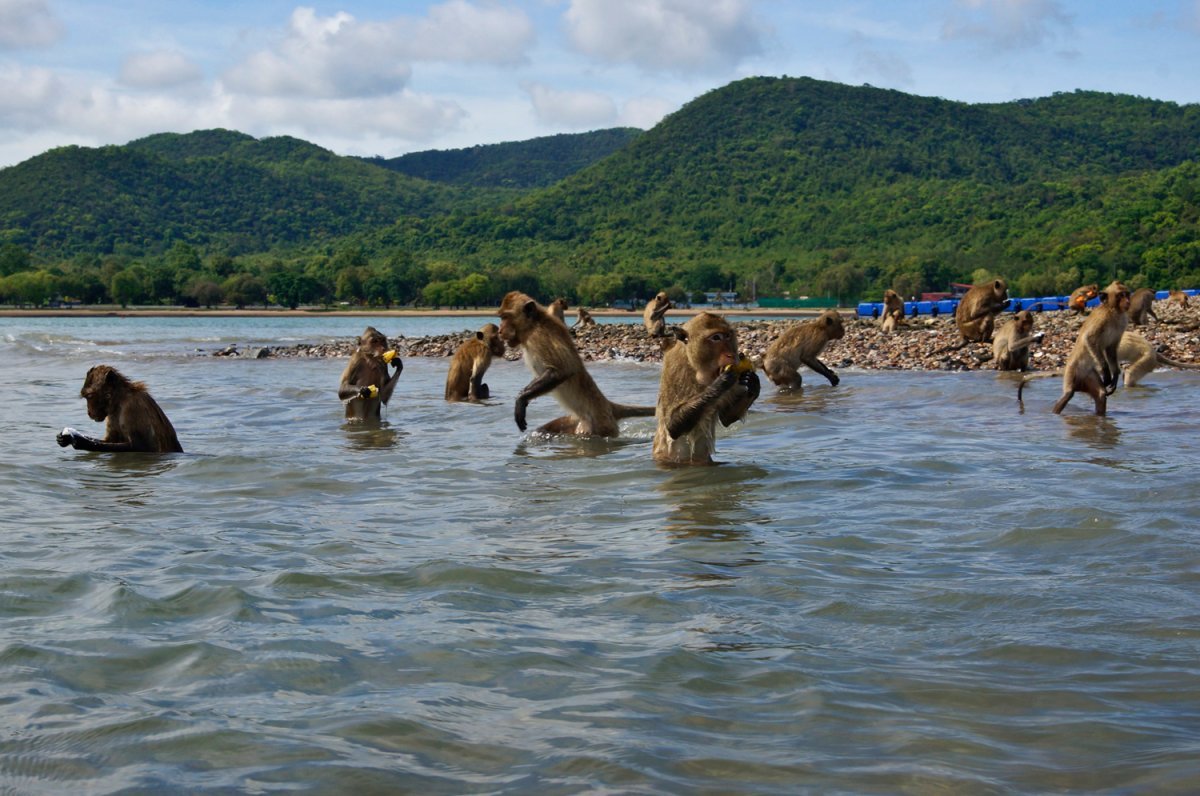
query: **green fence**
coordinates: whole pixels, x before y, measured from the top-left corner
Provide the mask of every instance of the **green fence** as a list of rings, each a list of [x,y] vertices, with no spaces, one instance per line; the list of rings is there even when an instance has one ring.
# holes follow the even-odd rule
[[[829,308],[838,307],[837,299],[832,298],[814,298],[796,299],[774,298],[760,298],[757,303],[761,308],[770,309]]]

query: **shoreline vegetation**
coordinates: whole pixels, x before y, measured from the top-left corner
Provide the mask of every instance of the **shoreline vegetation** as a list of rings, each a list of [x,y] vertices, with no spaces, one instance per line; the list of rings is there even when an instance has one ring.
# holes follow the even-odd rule
[[[895,334],[884,335],[875,319],[857,317],[854,310],[842,308],[847,330],[844,339],[832,341],[820,357],[832,369],[964,371],[994,368],[990,344],[974,343],[954,350],[960,341],[952,316],[908,318]],[[381,317],[396,320],[396,327],[382,329],[404,357],[448,358],[475,329],[466,327],[459,333],[413,337],[404,336],[403,319],[425,317],[495,317],[495,309],[453,310],[208,310],[156,308],[85,308],[34,310],[0,309],[0,317],[194,317],[245,317],[306,316]],[[576,312],[567,310],[567,319],[583,359],[592,362],[614,361],[661,362],[661,341],[648,336],[636,311],[600,309],[589,312],[594,316],[627,318],[629,323],[574,327]],[[1194,363],[1200,350],[1200,307],[1186,309],[1160,302],[1154,307],[1161,321],[1131,328],[1146,337],[1161,353],[1176,361]],[[742,350],[751,357],[761,357],[769,344],[791,325],[816,316],[820,309],[743,309],[734,307],[711,311],[730,316],[753,315],[765,320],[732,320]],[[1068,311],[1035,312],[1035,331],[1046,332],[1043,342],[1032,347],[1031,369],[1044,371],[1062,368],[1083,318]],[[344,340],[304,343],[258,349],[234,345],[218,351],[197,351],[196,356],[340,358],[351,355],[357,340],[349,337]],[[667,315],[668,326],[704,309],[673,310]],[[1013,313],[1005,312],[997,319],[997,328],[1011,321]],[[817,374],[805,374],[809,384],[824,382]],[[507,359],[520,359],[520,353],[509,351]]]

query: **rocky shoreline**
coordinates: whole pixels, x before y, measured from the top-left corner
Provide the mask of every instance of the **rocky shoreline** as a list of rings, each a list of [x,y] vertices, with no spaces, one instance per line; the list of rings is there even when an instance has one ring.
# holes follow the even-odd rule
[[[950,316],[909,318],[894,335],[883,335],[876,320],[859,318],[843,313],[846,331],[844,338],[830,343],[820,358],[832,368],[927,370],[957,371],[993,368],[990,345],[972,344],[955,351],[947,350],[961,341]],[[584,361],[661,361],[660,341],[649,338],[641,324],[623,323],[572,329]],[[1135,328],[1171,359],[1193,363],[1200,355],[1200,308],[1184,309],[1159,303],[1155,309],[1162,321]],[[1035,330],[1046,333],[1042,343],[1032,346],[1031,369],[1054,370],[1063,366],[1083,318],[1062,310],[1035,314]],[[292,345],[241,352],[232,347],[213,356],[297,357],[335,358],[351,356],[357,340],[349,339],[334,342]],[[474,330],[464,329],[462,333],[411,338],[400,336],[389,337],[403,357],[449,357]],[[734,321],[742,351],[752,357],[763,355],[768,345],[788,327],[805,320]],[[996,326],[1009,322],[1013,313],[1003,313]],[[508,359],[520,359],[520,352],[508,352]]]

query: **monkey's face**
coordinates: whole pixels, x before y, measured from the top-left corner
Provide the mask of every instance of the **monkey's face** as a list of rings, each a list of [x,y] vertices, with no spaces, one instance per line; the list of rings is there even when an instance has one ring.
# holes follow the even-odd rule
[[[1026,335],[1032,330],[1034,323],[1033,315],[1028,311],[1023,311],[1017,314],[1016,325],[1017,330],[1022,336]]]
[[[842,339],[844,336],[844,325],[840,314],[833,312],[829,312],[824,315],[824,321],[826,325],[827,337],[830,340]]]
[[[86,400],[88,416],[95,421],[100,422],[106,419],[110,411],[110,392],[106,387],[104,381],[104,374],[97,372],[94,367],[87,375],[80,394]]]
[[[705,313],[695,317],[685,325],[686,341],[688,360],[694,371],[696,380],[699,384],[706,386],[714,381],[725,367],[736,364],[738,360],[736,333],[723,319]]]

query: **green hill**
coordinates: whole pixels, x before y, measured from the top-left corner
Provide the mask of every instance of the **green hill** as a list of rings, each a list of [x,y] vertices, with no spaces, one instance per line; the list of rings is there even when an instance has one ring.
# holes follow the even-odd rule
[[[536,138],[531,140],[450,150],[432,150],[407,154],[393,159],[371,158],[367,162],[425,180],[467,187],[528,188],[546,187],[561,180],[617,151],[637,138],[643,132],[634,128],[613,128],[578,134],[563,134]]]
[[[744,293],[834,295],[846,300],[891,286],[907,294],[988,273],[1009,276],[1017,293],[1046,294],[1115,276],[1154,287],[1200,284],[1200,107],[1099,92],[1076,92],[1006,103],[971,104],[801,78],[749,78],[702,95],[645,133],[617,130],[373,161],[338,156],[295,138],[258,139],[223,130],[151,136],[121,147],[57,149],[0,172],[0,257],[0,273],[110,252],[172,266],[167,254],[183,242],[205,257],[237,257],[208,271],[299,272],[314,280],[307,293],[356,299],[412,300],[421,285],[433,286],[421,299],[451,304],[469,281],[471,302],[493,300],[511,287],[593,303],[670,287],[680,290],[735,287]]]

